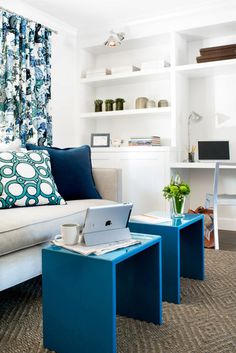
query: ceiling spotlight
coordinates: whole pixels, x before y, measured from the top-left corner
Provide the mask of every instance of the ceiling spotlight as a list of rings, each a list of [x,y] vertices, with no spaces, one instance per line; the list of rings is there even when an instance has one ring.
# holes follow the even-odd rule
[[[124,40],[125,36],[125,34],[124,32],[116,33],[112,30],[111,32],[110,30],[110,34],[108,38],[104,43],[105,46],[112,47],[110,48],[116,47],[120,45],[122,40]]]

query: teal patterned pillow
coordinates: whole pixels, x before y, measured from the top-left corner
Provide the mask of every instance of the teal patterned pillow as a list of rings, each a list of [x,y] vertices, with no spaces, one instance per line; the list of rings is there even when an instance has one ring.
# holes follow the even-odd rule
[[[12,152],[0,152],[0,208],[9,208],[17,206],[29,206],[49,204],[53,205],[64,204],[66,203],[59,193],[51,172],[51,167],[50,158],[48,152],[43,150],[44,151]]]

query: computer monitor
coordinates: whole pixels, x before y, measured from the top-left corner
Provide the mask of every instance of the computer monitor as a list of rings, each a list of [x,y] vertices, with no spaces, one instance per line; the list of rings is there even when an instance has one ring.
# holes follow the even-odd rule
[[[219,161],[224,160],[229,160],[230,158],[229,143],[229,141],[198,141],[198,159],[201,160],[207,160],[207,161],[211,160],[215,160]]]

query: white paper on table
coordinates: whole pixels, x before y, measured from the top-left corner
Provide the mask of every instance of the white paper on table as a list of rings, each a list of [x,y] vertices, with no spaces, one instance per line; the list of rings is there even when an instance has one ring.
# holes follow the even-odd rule
[[[56,245],[72,251],[77,252],[83,255],[92,255],[90,254],[101,255],[119,249],[127,247],[138,244],[142,243],[141,242],[140,240],[132,239],[123,241],[120,241],[92,246],[87,246],[84,244],[78,243],[80,244],[70,245],[65,245],[61,239],[51,241]]]
[[[134,221],[138,221],[148,223],[155,224],[162,223],[166,222],[171,221],[171,218],[164,217],[152,215],[153,214],[144,214],[140,215],[134,216],[131,217],[131,221],[134,220]]]

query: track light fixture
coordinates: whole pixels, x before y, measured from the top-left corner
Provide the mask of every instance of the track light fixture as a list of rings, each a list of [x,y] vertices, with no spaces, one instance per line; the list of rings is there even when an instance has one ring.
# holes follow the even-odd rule
[[[104,43],[104,45],[109,47],[112,48],[116,47],[120,45],[122,40],[124,40],[125,36],[125,33],[123,32],[116,33],[112,30],[111,29],[110,34],[108,38]]]

